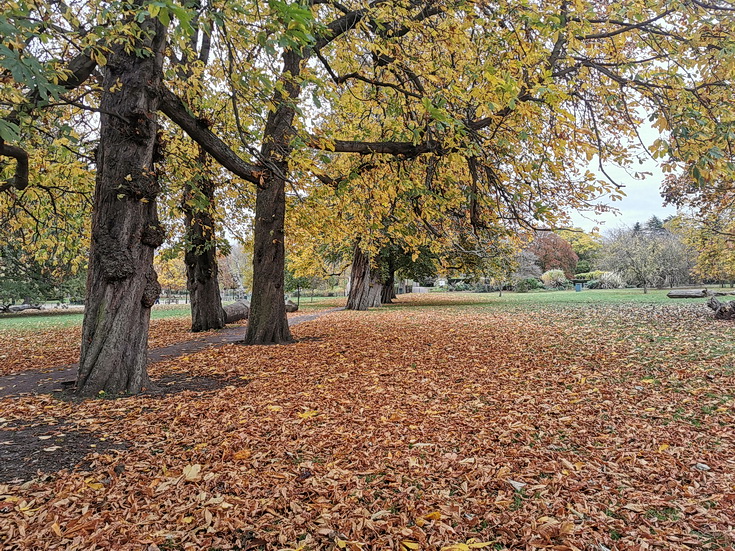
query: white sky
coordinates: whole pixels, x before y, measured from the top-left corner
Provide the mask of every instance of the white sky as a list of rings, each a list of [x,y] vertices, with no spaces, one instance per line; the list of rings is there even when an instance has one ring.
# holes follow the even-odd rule
[[[637,222],[643,223],[654,215],[663,220],[667,216],[676,214],[676,209],[671,206],[664,207],[660,189],[664,176],[657,162],[648,156],[642,164],[634,163],[627,172],[618,168],[606,166],[604,170],[618,183],[624,185],[623,191],[626,195],[621,202],[601,201],[618,209],[617,215],[613,213],[607,213],[600,215],[572,213],[573,225],[586,231],[590,231],[597,227],[601,233],[622,226],[631,226]],[[647,146],[651,144],[660,134],[646,123],[645,127],[640,129],[641,138]],[[652,173],[641,180],[636,179],[631,175],[633,171]],[[595,161],[589,169],[604,178],[599,172]]]

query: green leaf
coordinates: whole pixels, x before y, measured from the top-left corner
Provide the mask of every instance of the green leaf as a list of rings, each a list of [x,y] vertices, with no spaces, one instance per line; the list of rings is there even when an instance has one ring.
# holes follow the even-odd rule
[[[12,142],[19,141],[20,137],[20,129],[16,124],[0,119],[0,137],[3,141],[8,142]]]

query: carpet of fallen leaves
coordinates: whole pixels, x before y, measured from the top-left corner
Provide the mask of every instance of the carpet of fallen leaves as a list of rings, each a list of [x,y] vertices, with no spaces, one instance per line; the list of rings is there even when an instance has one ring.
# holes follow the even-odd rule
[[[0,331],[0,376],[18,373],[31,370],[48,370],[65,365],[76,363],[79,358],[79,351],[81,340],[81,326],[40,330]],[[148,345],[150,349],[160,348],[187,341],[206,338],[215,332],[211,331],[191,334],[191,318],[187,316],[151,320]],[[302,311],[288,314],[289,317],[305,315]],[[244,321],[233,325],[246,325]]]
[[[5,549],[331,549],[366,550],[471,549],[636,550],[733,549],[735,535],[735,324],[711,321],[699,306],[639,305],[512,309],[420,296],[371,312],[337,312],[294,328],[297,344],[273,347],[224,346],[152,366],[153,376],[176,372],[249,380],[249,384],[209,392],[68,403],[46,396],[0,400],[0,424],[32,419],[52,425],[61,421],[126,444],[128,448],[91,454],[85,470],[45,474],[23,485],[0,484],[0,533]]]
[[[81,326],[55,328],[42,330],[4,331],[0,332],[0,375],[7,375],[35,369],[49,369],[78,362],[79,356],[79,349],[81,341]],[[204,332],[194,335],[190,332],[191,320],[187,317],[177,317],[151,320],[149,336],[149,348],[158,348],[181,342],[204,337],[212,332]]]

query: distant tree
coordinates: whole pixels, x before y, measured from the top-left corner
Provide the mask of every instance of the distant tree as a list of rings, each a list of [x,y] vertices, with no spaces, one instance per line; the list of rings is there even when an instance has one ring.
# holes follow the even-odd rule
[[[645,294],[649,287],[673,286],[687,280],[692,266],[691,255],[685,245],[678,237],[664,229],[660,231],[649,232],[638,224],[632,228],[622,228],[612,231],[606,236],[600,256],[600,264],[603,269],[623,274],[629,282],[643,288]]]
[[[554,233],[543,233],[532,242],[527,249],[527,250],[537,256],[540,267],[543,272],[554,269],[561,269],[567,278],[572,278],[579,258],[567,241]]]
[[[222,257],[218,260],[219,270],[219,280],[222,286],[226,289],[234,289],[240,295],[244,295],[247,289],[251,288],[253,275],[252,266],[252,253],[249,244],[238,244],[233,246],[226,257]]]
[[[170,291],[181,291],[187,289],[187,279],[186,266],[182,257],[168,254],[158,254],[154,260],[154,267],[158,275],[158,280],[162,288]]]
[[[592,262],[595,258],[602,246],[602,239],[598,233],[589,233],[585,232],[579,228],[575,228],[572,230],[560,230],[555,232],[561,237],[570,244],[573,250],[579,258],[579,262],[584,261]]]
[[[735,223],[731,214],[724,212],[715,212],[703,217],[695,217],[680,215],[665,224],[669,229],[680,238],[683,242],[693,253],[694,259],[693,274],[705,281],[722,283],[735,281]]]
[[[662,233],[666,232],[663,221],[659,218],[654,215],[646,221],[644,228],[646,232],[653,233]]]
[[[577,264],[575,271],[575,274],[583,273],[587,273],[591,271],[591,262],[588,260],[580,260]]]
[[[532,252],[528,250],[522,250],[516,254],[515,258],[517,267],[513,274],[513,280],[522,280],[534,278],[540,278],[543,272],[539,264],[539,258]]]

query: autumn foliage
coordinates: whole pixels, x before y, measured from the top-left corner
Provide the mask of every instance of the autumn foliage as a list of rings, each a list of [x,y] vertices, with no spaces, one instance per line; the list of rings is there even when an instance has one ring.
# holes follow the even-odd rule
[[[574,275],[576,266],[579,258],[567,241],[554,233],[547,232],[540,235],[529,245],[528,250],[537,256],[541,268],[543,272],[555,269],[559,269],[563,271],[565,276],[570,280]]]
[[[117,446],[99,452],[91,447],[84,463],[72,471],[44,473],[30,483],[0,483],[0,528],[6,549],[396,549],[556,549],[726,549],[733,544],[732,522],[734,473],[731,455],[733,412],[733,327],[702,318],[697,305],[610,306],[506,304],[492,296],[402,297],[397,305],[371,313],[339,312],[293,329],[298,343],[279,347],[224,346],[152,366],[152,378],[175,374],[225,380],[221,390],[69,403],[45,395],[1,400],[3,432],[27,426],[47,427],[41,447],[63,446],[64,435],[56,436],[60,424]]]

